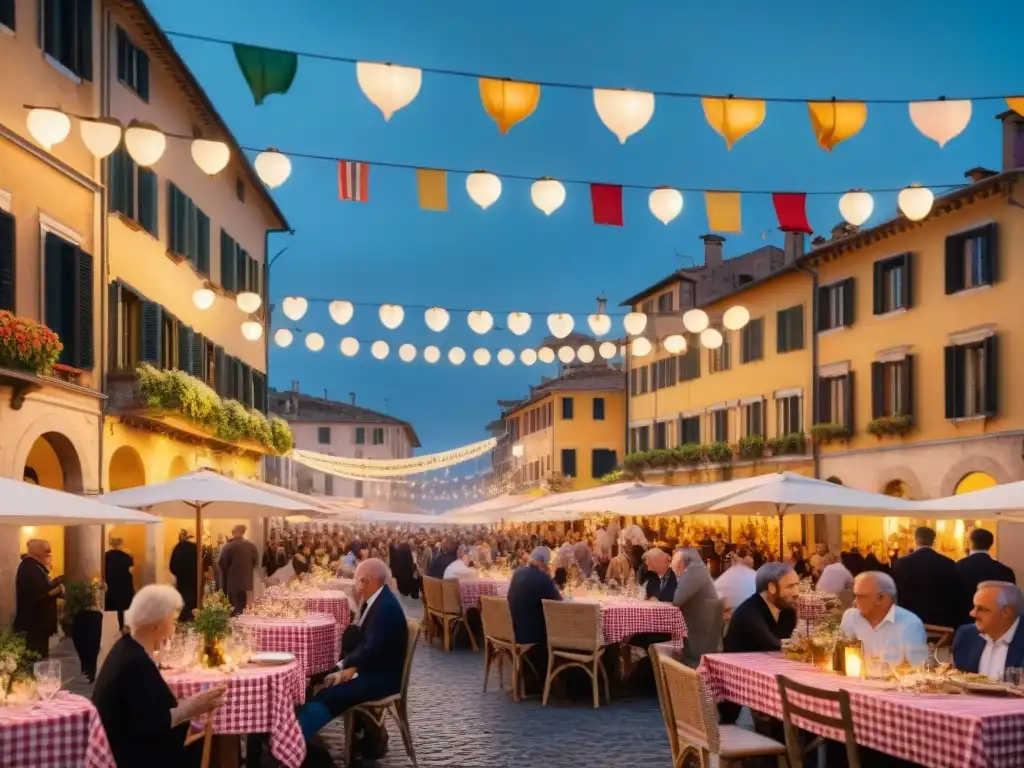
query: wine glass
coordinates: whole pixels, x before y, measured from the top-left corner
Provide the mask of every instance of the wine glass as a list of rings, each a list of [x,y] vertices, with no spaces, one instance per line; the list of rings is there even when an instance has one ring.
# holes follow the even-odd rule
[[[47,701],[53,698],[60,689],[62,684],[61,661],[48,660],[35,663],[33,668],[37,691],[41,698]]]

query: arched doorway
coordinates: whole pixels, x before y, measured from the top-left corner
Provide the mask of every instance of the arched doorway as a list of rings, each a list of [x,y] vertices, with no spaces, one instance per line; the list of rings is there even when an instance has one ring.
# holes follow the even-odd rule
[[[954,494],[958,495],[984,489],[998,485],[998,482],[990,475],[984,472],[971,472],[966,475],[957,483]]]
[[[903,480],[896,479],[887,483],[882,491],[886,495],[906,499],[910,499],[911,497],[908,486]]]
[[[169,479],[173,479],[181,476],[189,472],[188,464],[182,456],[178,455],[172,459],[169,469],[168,476]]]
[[[111,492],[139,486],[146,484],[145,466],[141,457],[136,449],[126,445],[118,448],[111,457],[108,469],[108,487]],[[140,524],[111,525],[107,529],[107,541],[112,548],[114,540],[120,540],[121,549],[131,555],[134,561],[133,574],[136,587],[143,586],[140,577],[147,562],[146,526]]]
[[[827,482],[838,485],[844,485],[840,478],[835,476],[831,476],[826,479]]]
[[[71,440],[64,435],[56,432],[46,432],[36,439],[30,448],[23,471],[23,479],[44,487],[75,493],[83,492],[83,477],[81,461]],[[65,569],[65,546],[63,526],[23,526],[19,532],[19,551],[24,552],[28,540],[36,538],[50,542],[53,557],[54,574],[63,574]]]

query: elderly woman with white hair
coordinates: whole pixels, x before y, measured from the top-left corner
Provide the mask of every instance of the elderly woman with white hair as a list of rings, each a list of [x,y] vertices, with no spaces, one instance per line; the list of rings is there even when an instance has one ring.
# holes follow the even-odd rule
[[[136,593],[125,615],[125,623],[130,631],[116,642],[99,672],[93,694],[93,701],[98,711],[119,768],[175,768],[199,764],[201,753],[184,746],[191,720],[220,706],[226,690],[223,686],[214,687],[181,702],[177,701],[161,674],[151,655],[175,633],[175,623],[184,603],[176,588],[164,585],[147,585]]]

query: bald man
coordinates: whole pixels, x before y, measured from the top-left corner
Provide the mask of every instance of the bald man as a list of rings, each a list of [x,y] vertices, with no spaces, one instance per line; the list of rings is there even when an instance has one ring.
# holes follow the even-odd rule
[[[15,586],[16,596],[16,612],[14,622],[14,630],[24,633],[27,649],[45,660],[49,657],[49,639],[57,630],[57,598],[64,595],[63,577],[49,578],[52,565],[52,551],[49,542],[39,539],[32,539],[27,542],[26,551],[17,570]]]
[[[671,568],[672,557],[661,548],[652,548],[643,555],[648,574],[648,579],[646,583],[646,595],[648,600],[657,600],[663,602],[672,602],[675,595],[677,583],[676,575]]]

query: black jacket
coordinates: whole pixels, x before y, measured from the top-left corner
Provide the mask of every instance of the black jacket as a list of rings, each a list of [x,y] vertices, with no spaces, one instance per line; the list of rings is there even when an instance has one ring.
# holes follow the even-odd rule
[[[432,578],[444,579],[444,573],[448,566],[458,558],[457,552],[446,552],[442,551],[435,557],[430,562],[427,575]]]
[[[126,610],[130,605],[135,593],[132,573],[130,569],[134,564],[133,558],[126,552],[120,550],[110,549],[105,554],[105,579],[107,586],[105,601],[105,610]]]
[[[408,623],[401,605],[389,587],[385,585],[362,619],[355,648],[342,659],[342,668],[356,668],[358,675],[376,690],[375,696],[380,698],[400,692],[408,637]]]
[[[546,573],[534,567],[528,566],[517,568],[513,573],[507,595],[516,643],[546,643],[546,625],[543,611],[542,600],[561,600],[562,596],[551,577]]]
[[[973,608],[973,597],[979,584],[984,581],[1003,581],[1016,583],[1014,571],[985,552],[976,552],[955,563],[957,582],[957,622],[954,626],[971,623],[970,612]]]
[[[16,612],[13,625],[16,631],[39,635],[43,634],[47,636],[57,633],[57,598],[48,594],[54,588],[56,583],[50,580],[48,571],[39,561],[31,557],[23,556],[16,573],[15,585],[16,601]]]
[[[781,649],[781,641],[791,636],[796,626],[797,616],[795,610],[790,608],[781,609],[777,622],[768,605],[759,593],[755,593],[739,605],[733,612],[724,640],[724,652],[731,653],[776,651]]]
[[[666,583],[664,588],[661,587],[661,580],[655,572],[650,571],[646,585],[646,594],[648,598],[656,598],[662,602],[673,602],[677,584],[677,578],[674,572],[670,569],[666,575]]]
[[[900,606],[916,614],[924,624],[952,627],[957,625],[957,571],[954,562],[949,558],[928,547],[920,547],[913,552],[899,559],[891,570],[897,589],[897,599]]]

